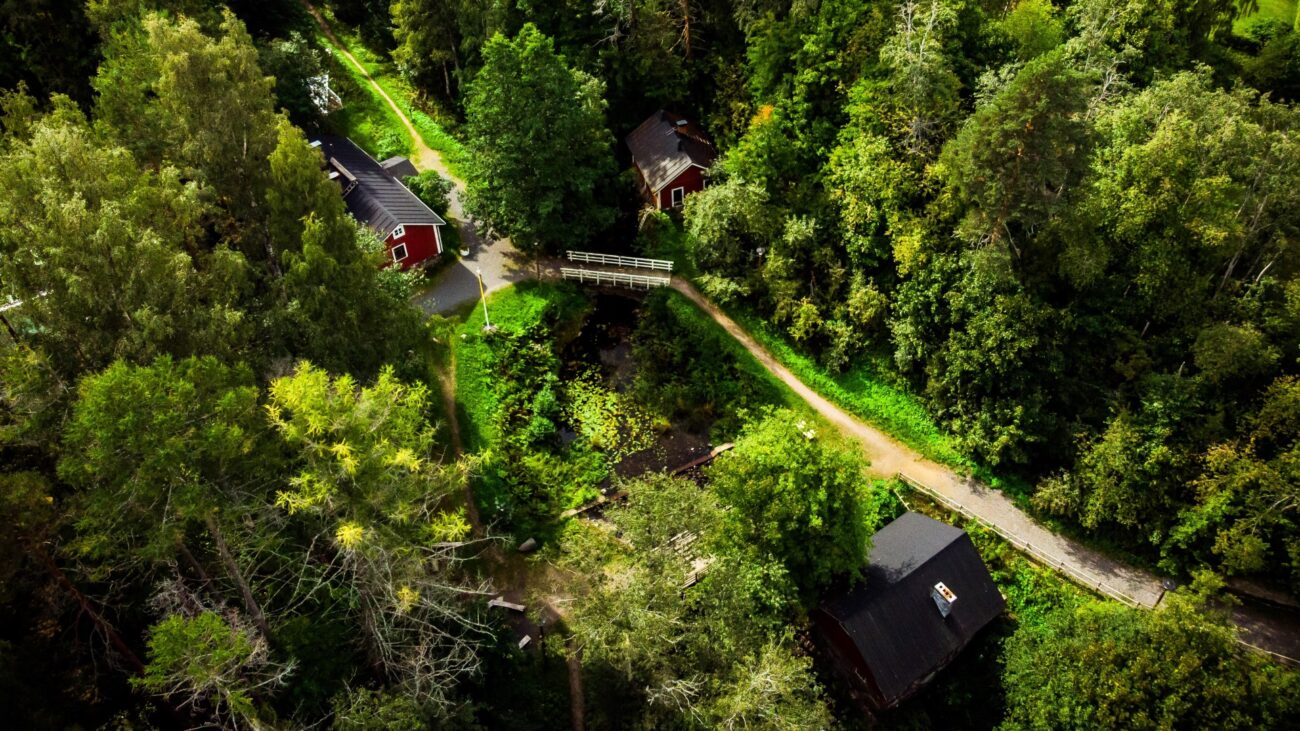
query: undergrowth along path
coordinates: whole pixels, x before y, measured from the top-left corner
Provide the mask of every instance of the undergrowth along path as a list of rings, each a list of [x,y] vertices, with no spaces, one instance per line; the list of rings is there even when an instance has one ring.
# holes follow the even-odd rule
[[[1157,576],[1114,560],[1043,527],[1018,508],[1002,493],[923,456],[879,430],[859,420],[808,387],[729,317],[709,301],[691,283],[674,276],[671,286],[698,306],[739,342],[777,378],[807,402],[824,418],[842,432],[859,442],[870,461],[872,473],[891,478],[901,474],[931,490],[949,503],[1030,547],[1056,568],[1069,567],[1071,574],[1094,587],[1108,586],[1130,598],[1132,603],[1149,608],[1156,607],[1164,592]]]
[[[406,131],[415,153],[412,162],[418,171],[433,170],[453,183],[449,196],[448,213],[457,227],[465,255],[441,273],[433,284],[415,297],[415,304],[427,313],[447,313],[479,297],[480,272],[484,289],[489,293],[529,277],[528,264],[508,238],[493,237],[479,230],[475,222],[466,215],[463,203],[466,187],[465,182],[451,172],[441,154],[425,143],[411,119],[337,37],[324,16],[309,0],[300,0],[330,42],[366,81],[373,90],[389,107]],[[454,252],[444,252],[446,257]]]
[[[771,373],[844,434],[858,441],[871,462],[870,472],[889,478],[899,476],[948,507],[990,526],[1020,550],[1078,582],[1130,604],[1150,609],[1157,607],[1165,592],[1161,580],[1151,573],[1113,559],[1039,524],[999,491],[925,457],[886,434],[854,417],[807,386],[742,328],[684,279],[674,276],[670,286],[690,300],[736,340]],[[1245,604],[1231,609],[1241,643],[1291,664],[1300,664],[1300,639],[1297,635],[1297,618],[1260,605]]]

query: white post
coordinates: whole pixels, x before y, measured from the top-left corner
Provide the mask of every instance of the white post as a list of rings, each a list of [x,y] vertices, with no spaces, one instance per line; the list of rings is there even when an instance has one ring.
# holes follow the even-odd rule
[[[491,326],[486,299],[485,287],[483,281],[481,268],[476,268],[476,273],[478,280],[481,298],[484,311],[485,321],[484,330],[490,330]]]

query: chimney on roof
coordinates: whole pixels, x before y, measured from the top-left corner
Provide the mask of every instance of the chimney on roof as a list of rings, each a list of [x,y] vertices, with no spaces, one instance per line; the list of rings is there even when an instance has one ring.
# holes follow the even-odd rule
[[[942,616],[946,618],[950,615],[952,606],[958,598],[943,582],[939,582],[932,587],[931,596]]]

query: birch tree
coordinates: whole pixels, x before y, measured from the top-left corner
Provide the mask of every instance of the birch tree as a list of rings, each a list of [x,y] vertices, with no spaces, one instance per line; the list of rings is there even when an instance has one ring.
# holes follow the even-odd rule
[[[911,155],[926,157],[931,155],[938,140],[942,140],[957,111],[960,84],[945,54],[945,36],[953,29],[957,16],[944,0],[905,0],[900,6],[895,32],[880,50],[881,63],[889,70],[888,80],[893,118],[891,125]]]
[[[361,387],[348,375],[334,377],[304,362],[293,375],[273,381],[266,410],[274,429],[293,456],[297,468],[278,494],[277,503],[286,512],[305,522],[316,543],[329,553],[330,565],[313,591],[343,592],[351,598],[341,606],[359,628],[362,648],[372,669],[397,683],[422,703],[447,704],[449,691],[478,665],[477,646],[490,636],[490,628],[478,614],[475,604],[490,593],[489,586],[473,581],[463,564],[472,549],[464,507],[465,464],[440,464],[434,440],[435,427],[425,419],[431,396],[424,386],[403,384],[385,369],[371,386]]]

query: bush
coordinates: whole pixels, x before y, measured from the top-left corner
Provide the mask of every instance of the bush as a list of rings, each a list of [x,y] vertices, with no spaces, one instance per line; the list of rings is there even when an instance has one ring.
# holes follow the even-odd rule
[[[406,136],[393,129],[385,129],[378,137],[376,141],[376,158],[381,160],[400,155],[404,155],[408,153],[410,142]]]
[[[446,217],[450,204],[450,193],[453,187],[453,183],[435,171],[427,170],[416,176],[407,177],[404,182],[409,189],[427,205],[441,216]]]
[[[806,598],[812,598],[838,576],[856,576],[864,564],[872,535],[881,522],[880,514],[866,515],[865,475],[866,463],[858,452],[828,443],[793,412],[777,411],[746,427],[736,442],[735,449],[722,455],[707,471],[712,486],[723,501],[734,508],[726,513],[727,537],[740,548],[780,561]]]

